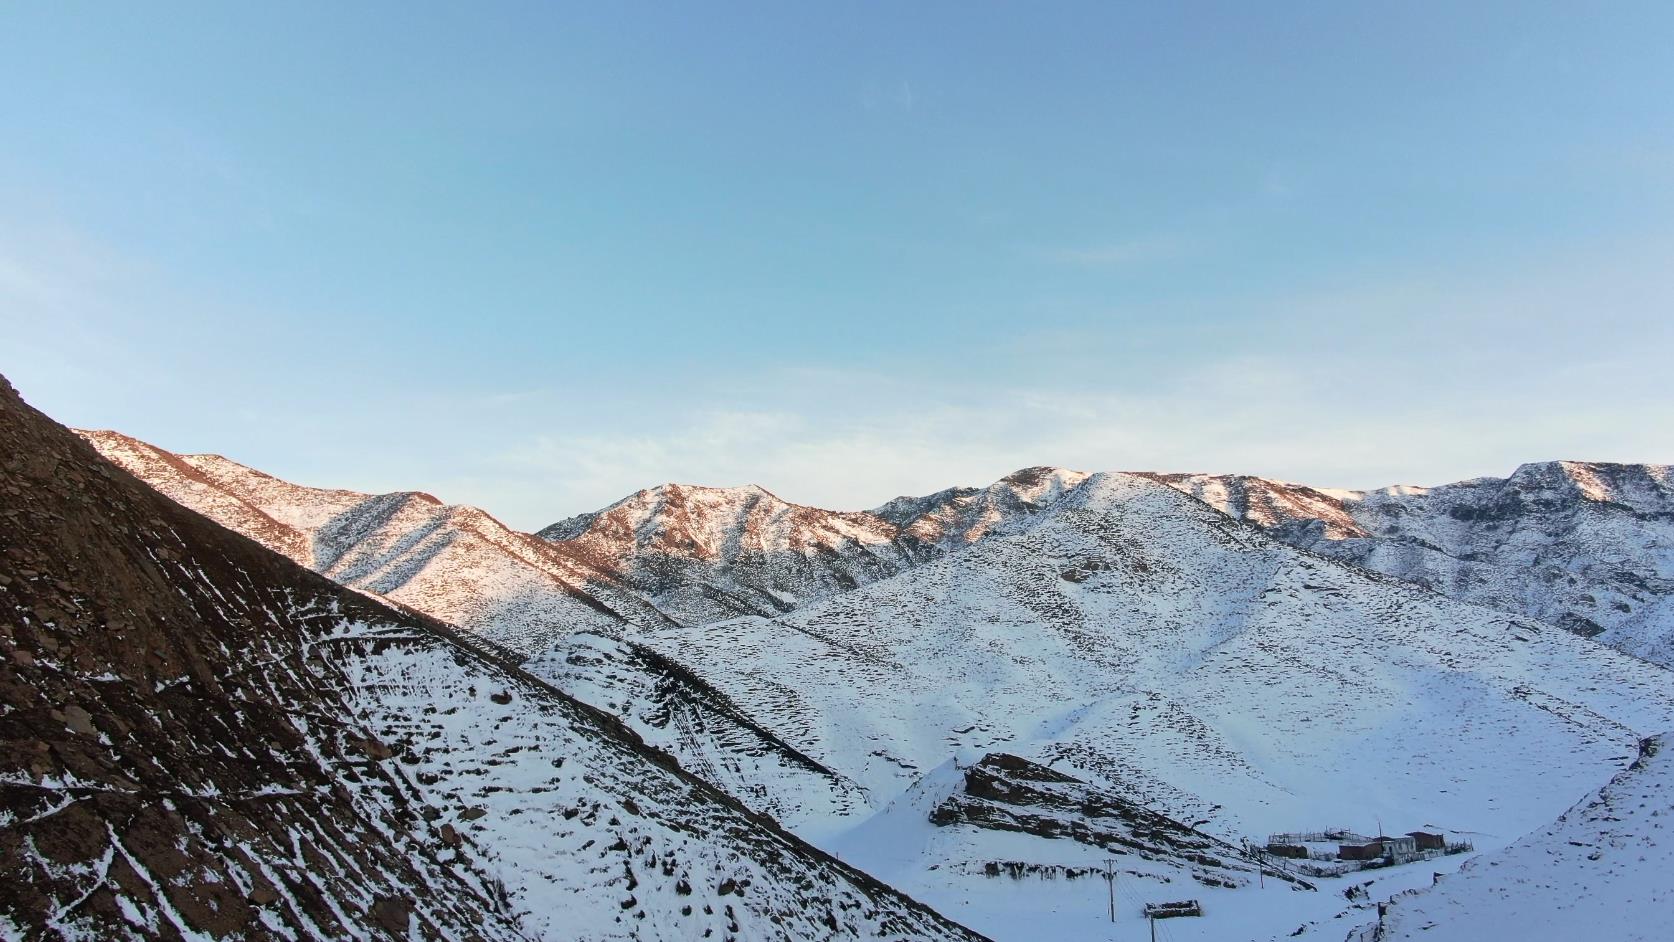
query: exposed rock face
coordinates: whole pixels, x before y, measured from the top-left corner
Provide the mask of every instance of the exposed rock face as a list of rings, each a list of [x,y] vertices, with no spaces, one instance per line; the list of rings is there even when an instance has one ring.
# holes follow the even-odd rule
[[[540,531],[538,535],[611,571],[677,619],[689,623],[706,623],[745,614],[771,614],[789,610],[808,599],[828,596],[893,574],[912,564],[912,552],[897,540],[897,527],[870,513],[840,513],[791,504],[758,487],[714,488],[670,484],[639,492],[603,510],[564,521]]]
[[[116,468],[0,386],[0,540],[5,556],[0,581],[0,812],[0,934],[39,938],[435,939],[778,938],[974,938],[968,932],[802,844],[639,742],[625,728],[448,631],[344,589],[162,497]]]
[[[1431,488],[1395,487],[1363,492],[1327,492],[1256,478],[1174,474],[1153,476],[1296,545],[1352,564],[1407,580],[1454,598],[1544,620],[1666,666],[1674,666],[1674,467],[1560,461],[1521,465],[1508,479],[1484,478]]]
[[[445,864],[420,815],[412,784],[365,749],[376,737],[352,721],[342,679],[311,644],[343,616],[382,617],[369,603],[172,504],[100,459],[88,447],[21,403],[9,386],[0,389],[0,473],[5,509],[0,512],[0,637],[9,665],[0,675],[0,791],[0,908],[11,925],[43,938],[347,937],[362,930],[392,938],[413,926],[424,937],[520,938],[515,920],[473,869]]]
[[[932,810],[930,821],[940,826],[966,825],[992,830],[1021,832],[1047,838],[1071,840],[1101,849],[1120,858],[1127,856],[1177,865],[1202,884],[1213,886],[1241,886],[1254,879],[1258,866],[1234,846],[1085,781],[1013,755],[992,752],[964,771],[963,787]],[[1265,868],[1268,874],[1305,889],[1312,886],[1276,868]]]
[[[744,615],[770,616],[880,580],[971,543],[1050,504],[1086,475],[1057,469],[1031,467],[983,489],[953,488],[923,498],[901,497],[868,512],[836,512],[787,503],[760,487],[711,488],[669,484],[637,493],[601,511],[565,520],[540,531],[539,535],[613,573],[678,620],[688,624],[703,624]]]

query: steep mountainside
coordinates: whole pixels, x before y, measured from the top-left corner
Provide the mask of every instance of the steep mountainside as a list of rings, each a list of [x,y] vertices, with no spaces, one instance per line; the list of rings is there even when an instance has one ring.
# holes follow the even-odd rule
[[[521,651],[544,650],[574,630],[616,631],[627,621],[662,621],[662,614],[588,562],[531,535],[511,530],[478,508],[444,504],[426,493],[406,492],[374,495],[293,485],[216,455],[176,455],[112,431],[79,432],[108,458],[172,498],[342,584],[393,600]]]
[[[538,535],[616,575],[684,624],[698,625],[744,615],[772,616],[902,572],[923,561],[963,547],[1043,506],[1084,475],[1055,469],[1027,469],[982,489],[954,488],[921,498],[901,497],[869,512],[836,512],[787,503],[759,487],[709,488],[670,484],[641,491],[605,509],[556,523]]]
[[[1666,671],[1541,622],[1470,605],[1297,550],[1144,476],[1101,474],[1083,478],[1031,513],[1015,515],[978,542],[897,575],[775,618],[752,617],[652,634],[642,643],[676,657],[798,751],[863,788],[882,823],[820,838],[836,851],[1000,938],[1025,938],[1045,919],[1062,928],[1059,938],[1100,938],[1062,893],[1000,892],[986,871],[960,871],[950,861],[1001,861],[1041,874],[1097,864],[1101,852],[1031,836],[964,836],[908,826],[942,802],[912,800],[954,756],[1004,751],[1225,840],[1283,830],[1432,826],[1473,833],[1482,848],[1535,827],[1631,759],[1639,738],[1674,722],[1674,690]],[[1231,889],[1217,910],[1273,925],[1295,915],[1258,908]],[[1164,865],[1155,901],[1187,876]]]
[[[975,938],[964,930],[790,837],[641,743],[618,723],[454,639],[449,631],[351,593],[163,498],[115,468],[0,385],[0,542],[3,546],[0,702],[0,934],[9,938],[572,939]]]
[[[1562,461],[1522,465],[1507,479],[1484,478],[1431,488],[1395,487],[1365,492],[1327,492],[1256,478],[1161,474],[1157,478],[1300,547],[1425,586],[1450,597],[1544,620],[1667,666],[1674,666],[1674,468],[1663,465],[1632,465]]]
[[[1669,937],[1666,919],[1674,900],[1674,751],[1664,736],[1644,741],[1637,760],[1599,792],[1570,809],[1553,823],[1498,852],[1470,861],[1458,874],[1442,877],[1435,886],[1394,899],[1381,922],[1357,935],[1366,942],[1414,940],[1429,942],[1473,942],[1484,939],[1607,939],[1622,942],[1648,942]]]
[[[1539,622],[1469,605],[1301,552],[1163,485],[1132,475],[1093,475],[1012,529],[912,570],[774,619],[746,618],[649,637],[648,646],[673,654],[798,750],[865,788],[875,809],[960,750],[1012,752],[1224,837],[1382,821],[1514,835],[1536,825],[1626,761],[1639,737],[1674,722],[1674,690],[1665,671]]]
[[[621,718],[647,742],[678,757],[682,765],[746,804],[796,830],[866,810],[866,793],[856,784],[795,749],[737,706],[726,695],[669,657],[631,640],[582,632],[567,638],[559,647],[524,663],[527,670],[572,696]]]

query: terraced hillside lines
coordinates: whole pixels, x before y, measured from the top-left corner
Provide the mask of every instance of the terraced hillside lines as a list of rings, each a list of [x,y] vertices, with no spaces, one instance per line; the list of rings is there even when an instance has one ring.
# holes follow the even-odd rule
[[[1157,810],[1224,836],[1259,833],[1320,817],[1469,821],[1482,830],[1513,834],[1551,812],[1553,801],[1588,788],[1635,738],[1674,719],[1674,693],[1663,671],[1552,627],[1447,599],[1302,553],[1167,487],[1133,476],[1096,474],[1011,530],[895,577],[773,619],[749,618],[651,636],[645,643],[676,656],[797,749],[881,797],[896,793],[959,750],[1011,752],[1038,761],[1052,758],[1093,783],[1157,801]],[[1507,779],[1540,783],[1507,795]]]
[[[417,812],[422,797],[396,766],[376,760],[371,734],[342,720],[349,712],[325,662],[314,663],[307,653],[323,622],[293,610],[302,599],[341,601],[347,611],[367,611],[367,604],[156,496],[19,401],[9,386],[0,385],[0,443],[4,444],[0,639],[8,666],[0,675],[0,799],[0,928],[17,937],[56,939],[173,938],[407,938],[524,938],[467,849],[447,852]]]
[[[770,826],[695,777],[683,776],[668,759],[636,743],[603,715],[579,709],[527,674],[498,672],[424,636],[397,629],[370,630],[351,622],[340,627],[340,638],[359,641],[363,657],[346,664],[356,716],[388,743],[410,774],[428,790],[445,842],[474,843],[526,931],[542,939],[650,939],[977,938]]]
[[[1446,596],[1549,622],[1666,666],[1674,666],[1674,469],[1669,466],[1562,461],[1521,465],[1509,478],[1483,478],[1430,488],[1391,487],[1373,491],[1319,491],[1297,485],[1239,476],[1151,475],[1296,546],[1424,586]]]
[[[583,633],[571,637],[559,649],[525,663],[528,670],[584,701],[623,719],[648,742],[679,757],[682,765],[749,805],[796,829],[865,809],[866,797],[860,787],[796,750],[741,710],[714,687],[676,663],[646,647],[621,639]]]
[[[580,705],[518,669],[455,642],[451,629],[378,605],[160,497],[27,406],[7,386],[0,389],[3,546],[0,698],[0,932],[33,939],[628,939],[979,938],[817,851],[690,775],[603,713]]]

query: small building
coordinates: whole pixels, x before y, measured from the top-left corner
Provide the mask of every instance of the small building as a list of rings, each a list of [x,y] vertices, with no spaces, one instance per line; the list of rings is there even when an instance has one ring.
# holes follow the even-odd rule
[[[1414,831],[1407,834],[1415,840],[1417,850],[1421,851],[1430,850],[1445,850],[1446,846],[1444,834],[1422,831]]]
[[[1416,856],[1418,848],[1416,838],[1410,835],[1397,836],[1399,837],[1380,836],[1376,839],[1384,845],[1384,854],[1399,862]]]
[[[1369,861],[1382,858],[1385,854],[1384,844],[1378,838],[1363,841],[1343,843],[1339,844],[1338,858],[1342,860]]]
[[[1309,854],[1307,846],[1301,844],[1281,843],[1268,843],[1265,847],[1265,851],[1270,856],[1293,859],[1307,859]]]

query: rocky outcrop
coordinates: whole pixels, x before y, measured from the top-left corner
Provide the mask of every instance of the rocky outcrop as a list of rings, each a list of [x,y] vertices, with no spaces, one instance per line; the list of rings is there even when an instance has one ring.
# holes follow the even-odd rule
[[[934,808],[929,819],[938,826],[962,825],[998,831],[1014,831],[1052,839],[1070,840],[1100,849],[1119,858],[1128,856],[1179,866],[1204,886],[1241,887],[1256,876],[1259,864],[1236,847],[1095,785],[1014,755],[992,752],[964,770],[963,787]],[[1260,871],[1304,889],[1313,887],[1278,867],[1260,865]]]

